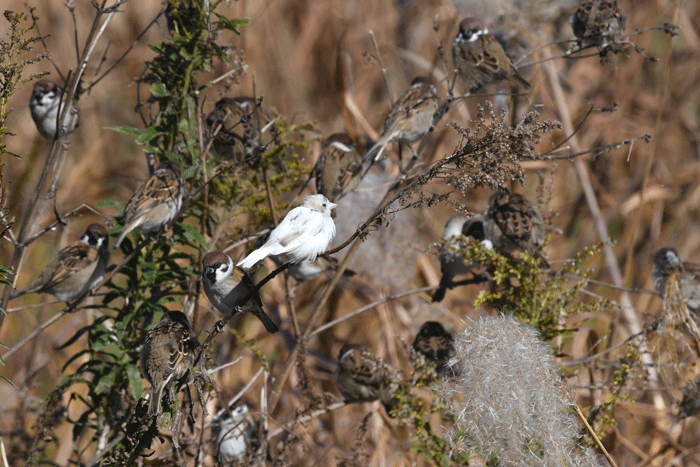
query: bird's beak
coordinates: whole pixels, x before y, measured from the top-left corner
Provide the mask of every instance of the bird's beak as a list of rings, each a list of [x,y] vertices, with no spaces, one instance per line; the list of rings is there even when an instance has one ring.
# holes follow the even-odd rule
[[[330,203],[329,205],[329,209],[331,209],[331,210],[337,207],[337,204],[335,203]]]

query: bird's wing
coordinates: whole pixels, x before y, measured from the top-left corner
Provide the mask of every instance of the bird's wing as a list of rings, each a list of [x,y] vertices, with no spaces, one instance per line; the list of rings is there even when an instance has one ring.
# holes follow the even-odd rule
[[[58,284],[69,278],[78,272],[83,270],[98,260],[98,250],[87,245],[81,242],[75,242],[60,251],[58,255],[53,262],[52,266],[45,269],[48,277],[45,276],[41,278],[45,282],[44,287],[49,288]]]

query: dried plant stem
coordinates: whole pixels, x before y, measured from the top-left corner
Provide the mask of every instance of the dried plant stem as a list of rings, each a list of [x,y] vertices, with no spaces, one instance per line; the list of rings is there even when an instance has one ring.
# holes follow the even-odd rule
[[[609,273],[614,284],[618,287],[624,286],[620,267],[611,245],[608,241],[607,226],[601,212],[585,165],[582,159],[576,158],[573,163],[575,170],[582,187],[586,201],[594,221],[597,233],[603,244],[603,249]],[[574,129],[559,78],[553,62],[547,62],[543,67],[549,78],[563,127],[567,134],[574,133]],[[628,333],[632,335],[639,335],[643,329],[628,293],[622,290],[620,297],[622,313],[628,328]],[[648,351],[644,342],[640,342],[640,358],[644,364],[651,364],[651,355]],[[658,386],[658,371],[651,365],[648,368],[650,382],[654,386]],[[661,394],[655,393],[653,397],[656,407],[660,408],[664,407],[665,403]],[[570,144],[574,152],[581,151],[577,136],[573,135],[570,140]],[[549,51],[544,50],[545,56],[549,55]]]
[[[309,414],[296,419],[291,423],[296,424],[300,424],[312,419],[343,407],[348,404],[344,402],[336,402],[325,407],[321,409],[316,410]],[[283,426],[268,434],[267,437],[268,440],[285,432],[291,429],[287,426]]]
[[[628,243],[626,263],[624,278],[624,283],[628,283],[631,281],[633,272],[633,258],[635,242],[638,232],[644,205],[646,190],[651,170],[660,140],[658,137],[653,139],[651,146],[648,147],[648,154],[639,193],[640,199],[635,215],[632,230],[632,238]],[[670,61],[671,53],[669,52],[664,56],[664,73],[663,78],[660,82],[658,92],[657,101],[662,108],[667,108],[670,94],[670,89],[668,85],[671,81],[670,76]],[[657,135],[661,134],[661,127],[665,122],[666,113],[659,110],[657,112],[653,135]],[[675,5],[673,19],[674,24],[678,23],[679,8],[680,0],[676,0]],[[672,51],[672,46],[673,36],[669,35],[666,38],[666,51]]]
[[[359,308],[337,319],[327,323],[319,327],[309,334],[307,338],[307,342],[312,337],[338,324],[356,316],[364,312],[382,304],[408,296],[415,295],[431,291],[436,290],[441,286],[435,285],[407,291],[389,296]]]
[[[585,426],[589,433],[595,441],[597,445],[604,455],[612,467],[617,467],[617,465],[606,449],[597,435],[576,403],[574,403],[574,408],[578,416]]]
[[[390,103],[393,108],[394,101],[390,87],[387,74],[387,70],[381,57],[381,55],[373,30],[369,30],[369,34],[371,38],[374,49],[375,49],[376,55],[385,84]]]
[[[5,309],[16,280],[18,271],[21,266],[27,246],[26,241],[31,235],[42,215],[44,203],[41,209],[34,213],[37,201],[50,171],[54,168],[60,168],[66,152],[63,148],[63,143],[66,139],[66,135],[59,134],[54,140],[50,152],[35,189],[31,195],[23,216],[17,243],[10,266],[12,272],[11,283],[5,286],[0,301],[0,309]],[[63,123],[71,108],[80,80],[95,47],[106,27],[116,12],[118,7],[124,0],[118,0],[110,9],[107,17],[100,27],[100,19],[104,13],[107,0],[103,0],[101,6],[94,4],[97,11],[90,31],[87,37],[83,55],[79,61],[78,72],[72,76],[68,88],[68,92],[62,106],[58,121]],[[54,178],[48,193],[55,193],[58,185],[59,169],[54,172]],[[0,313],[0,330],[3,324],[5,315]]]

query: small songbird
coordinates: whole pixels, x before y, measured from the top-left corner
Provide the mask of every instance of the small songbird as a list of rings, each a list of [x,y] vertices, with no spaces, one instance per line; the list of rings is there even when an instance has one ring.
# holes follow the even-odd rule
[[[324,196],[320,194],[307,196],[301,205],[291,210],[280,223],[271,233],[267,242],[261,247],[255,250],[236,265],[248,269],[269,255],[276,255],[285,263],[296,263],[307,260],[312,261],[320,254],[324,252],[335,236],[336,231],[331,212],[337,205],[331,202]]]
[[[491,197],[484,215],[484,229],[487,240],[491,241],[495,249],[502,253],[509,254],[515,251],[527,251],[530,255],[539,259],[541,267],[549,269],[549,265],[539,250],[546,239],[545,224],[542,215],[534,204],[522,195],[516,193],[496,192]]]
[[[185,190],[181,175],[180,166],[168,160],[160,162],[153,174],[137,188],[125,208],[123,219],[123,227],[113,247],[117,249],[128,233],[137,228],[146,233],[154,233],[159,231],[167,224],[175,219],[181,208]]]
[[[385,118],[382,135],[370,150],[363,156],[363,161],[373,163],[379,161],[385,148],[390,142],[395,141],[409,145],[421,139],[430,131],[433,121],[433,117],[438,109],[439,101],[436,87],[432,79],[428,77],[415,77],[411,83],[411,87],[400,96],[393,106],[390,112]]]
[[[268,332],[273,333],[279,331],[278,327],[263,310],[260,296],[253,281],[246,271],[241,268],[235,266],[233,260],[226,254],[220,251],[213,251],[206,254],[202,260],[202,280],[205,293],[212,304],[222,313],[226,315],[235,307],[240,307],[241,311],[246,311],[256,316],[263,324]]]
[[[436,369],[438,375],[445,373],[449,368],[448,364],[450,360],[455,354],[455,350],[452,336],[439,322],[433,321],[427,321],[421,327],[413,343],[413,347],[415,351],[420,353],[428,360],[435,363]]]
[[[80,238],[64,248],[51,260],[41,273],[38,278],[25,288],[15,291],[10,297],[11,299],[27,293],[52,293],[59,301],[70,302],[88,292],[103,280],[105,271],[110,259],[108,232],[104,226],[99,224],[91,224]]]
[[[231,465],[232,463],[242,461],[251,445],[251,441],[255,438],[257,430],[256,427],[257,423],[253,418],[250,413],[247,405],[243,404],[231,408],[230,410],[223,409],[218,412],[213,421],[212,432],[214,439],[215,452],[220,463],[224,465]]]
[[[172,382],[181,379],[190,369],[196,378],[202,378],[209,381],[204,364],[204,358],[200,359],[197,365],[193,369],[193,364],[201,346],[197,338],[192,331],[190,324],[185,314],[180,311],[169,311],[164,313],[158,325],[147,332],[145,340],[141,350],[141,372],[151,385],[148,414],[150,418],[161,413],[161,402],[163,391],[167,388],[172,396]]]
[[[40,80],[35,83],[30,100],[30,112],[33,119],[40,134],[48,140],[52,140],[58,136],[57,127],[61,98],[63,94],[63,89],[50,80]],[[77,120],[72,114],[75,110],[71,107],[66,113],[64,120],[63,127],[65,133],[70,133],[77,127]]]
[[[652,277],[655,286],[664,299],[667,299],[669,292],[669,287],[671,278],[675,278],[680,284],[680,288],[683,299],[689,310],[696,314],[700,314],[700,265],[687,262],[682,262],[676,250],[670,247],[665,247],[656,252],[653,259],[654,269]]]
[[[452,49],[453,62],[457,74],[469,88],[471,93],[475,92],[481,88],[505,79],[516,82],[528,89],[532,86],[521,76],[497,39],[492,36],[485,25],[476,18],[470,17],[462,20],[460,24],[459,31],[453,42]]]
[[[440,283],[440,288],[436,290],[432,298],[432,302],[440,302],[444,297],[447,289],[454,287],[454,279],[456,276],[466,274],[470,272],[474,275],[474,282],[480,281],[484,278],[474,272],[475,264],[466,264],[460,256],[454,254],[453,248],[461,243],[462,236],[473,238],[478,241],[483,241],[485,238],[483,216],[477,215],[470,218],[460,214],[451,217],[446,224],[442,236],[446,243],[440,250],[439,257],[442,275]]]
[[[250,164],[264,154],[269,143],[278,141],[278,133],[273,116],[252,97],[246,96],[240,96],[232,98],[222,98],[216,104],[214,109],[206,118],[206,125],[210,137],[213,137],[212,152],[219,158],[232,161],[237,165]]]
[[[330,136],[323,141],[321,152],[312,172],[315,177],[316,188],[319,193],[327,197],[331,202],[335,202],[356,188],[361,179],[362,171],[362,159],[356,149],[356,144],[347,134],[339,133]]]
[[[362,345],[352,344],[344,344],[340,351],[335,376],[336,386],[347,402],[368,402],[380,399],[389,415],[398,402],[394,395],[397,385],[402,378],[400,370],[388,364],[368,351]]]
[[[616,0],[583,0],[570,18],[570,21],[579,49],[590,46],[597,46],[603,49],[619,41],[620,37],[625,33],[626,15],[619,7]]]

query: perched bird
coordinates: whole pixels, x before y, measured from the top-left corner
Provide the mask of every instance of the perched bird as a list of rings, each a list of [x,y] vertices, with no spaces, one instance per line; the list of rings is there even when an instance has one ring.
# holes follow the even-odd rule
[[[147,332],[145,340],[141,350],[141,372],[151,385],[148,414],[150,418],[157,415],[161,412],[161,401],[163,392],[167,387],[172,397],[172,383],[182,378],[190,369],[195,377],[200,377],[209,380],[204,367],[204,358],[200,359],[196,367],[192,367],[201,345],[192,331],[190,324],[185,314],[180,311],[169,311],[164,313],[158,325]]]
[[[212,304],[222,313],[226,315],[235,307],[240,307],[241,311],[246,311],[256,316],[263,324],[268,332],[273,333],[279,331],[278,327],[263,310],[261,298],[251,277],[241,268],[235,266],[233,260],[226,254],[220,251],[213,251],[206,254],[202,260],[202,280],[205,293]]]
[[[253,418],[250,413],[247,405],[242,404],[232,408],[229,410],[223,409],[218,412],[213,421],[212,432],[217,458],[221,464],[228,465],[238,461],[242,461],[246,454],[257,432],[257,423]]]
[[[344,344],[340,351],[335,376],[336,386],[347,402],[365,402],[380,400],[389,414],[399,401],[393,395],[401,378],[401,371],[367,351],[362,345],[352,344]]]
[[[605,48],[619,41],[625,30],[626,14],[618,7],[617,0],[583,0],[570,18],[570,21],[579,49],[590,46]]]
[[[219,158],[233,161],[236,165],[249,164],[258,159],[265,153],[268,144],[279,140],[277,128],[273,117],[254,97],[244,96],[239,96],[232,98],[222,98],[216,104],[214,109],[206,118],[206,125],[209,137],[213,138],[212,151]]]
[[[439,101],[436,87],[432,79],[428,77],[415,77],[411,83],[411,87],[400,96],[385,119],[382,135],[370,150],[363,156],[363,161],[373,163],[379,161],[386,146],[391,142],[395,140],[409,145],[423,138],[431,128],[434,115],[438,109]]]
[[[436,369],[438,375],[445,373],[449,368],[448,363],[455,353],[452,335],[438,322],[434,321],[427,321],[421,327],[413,343],[413,349],[423,355],[427,360],[435,363]]]
[[[53,140],[58,136],[57,125],[59,116],[60,104],[63,91],[61,87],[49,80],[40,80],[35,83],[30,100],[30,112],[33,119],[40,134],[45,138],[49,140]],[[77,127],[77,119],[71,114],[75,111],[72,106],[66,113],[63,124],[63,128],[66,133],[70,133]]]
[[[680,285],[680,290],[684,301],[688,308],[694,313],[700,313],[700,265],[687,262],[681,262],[680,258],[676,250],[670,247],[665,247],[656,252],[653,259],[654,269],[652,275],[652,279],[656,288],[665,300],[669,297],[669,288],[676,280]]]
[[[290,266],[287,271],[289,275],[299,282],[313,280],[324,272],[329,271],[336,271],[339,264],[337,258],[328,256],[326,257],[317,257],[314,261],[307,260],[296,263]],[[258,248],[265,244],[269,238],[270,232],[259,236],[255,243],[254,248]],[[277,255],[271,255],[270,259],[274,262],[277,267],[281,267],[284,263]],[[356,272],[346,268],[342,274],[347,277],[355,276]],[[248,270],[252,274],[255,268]]]
[[[530,83],[521,76],[499,42],[489,33],[487,27],[476,18],[470,17],[462,20],[460,24],[459,31],[453,42],[452,49],[453,62],[457,75],[469,86],[472,93],[483,87],[506,79],[518,83],[527,89],[531,87]]]
[[[236,265],[248,269],[269,255],[276,255],[285,263],[296,263],[307,260],[312,261],[320,254],[324,252],[335,236],[336,231],[334,222],[331,216],[331,210],[337,206],[321,194],[307,196],[301,205],[291,210],[280,223],[271,233],[269,238],[263,246],[255,250]]]
[[[355,189],[361,179],[362,171],[362,159],[355,148],[356,144],[347,134],[339,133],[330,136],[324,140],[319,157],[312,171],[315,178],[316,188],[319,193],[327,197],[333,203]]]
[[[103,279],[106,267],[110,259],[108,232],[104,226],[99,224],[91,224],[80,238],[64,248],[51,260],[41,273],[38,278],[25,288],[15,291],[9,298],[14,298],[27,293],[40,292],[52,293],[59,301],[70,302],[88,292]]]
[[[524,251],[540,260],[541,267],[549,269],[549,265],[539,250],[546,239],[544,219],[535,205],[522,195],[516,193],[496,192],[491,197],[484,215],[484,229],[487,240],[491,241],[495,249],[502,253],[509,254],[517,250]]]
[[[446,224],[441,238],[446,241],[440,252],[439,257],[442,275],[440,283],[440,288],[435,291],[432,298],[432,302],[440,302],[444,297],[447,289],[454,287],[454,279],[456,276],[466,274],[470,272],[474,275],[474,282],[483,280],[484,278],[474,272],[475,264],[466,264],[460,256],[454,254],[453,248],[460,245],[462,237],[470,237],[482,242],[485,238],[483,220],[483,216],[477,215],[471,218],[458,214],[451,217]]]
[[[146,233],[153,233],[157,232],[174,219],[180,211],[185,190],[181,175],[180,166],[168,160],[159,163],[151,177],[145,181],[138,187],[125,207],[123,218],[123,227],[113,247],[118,247],[129,232],[137,228]]]

